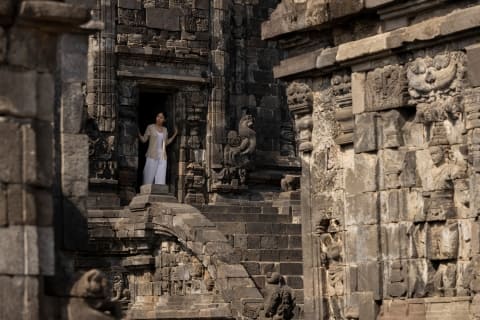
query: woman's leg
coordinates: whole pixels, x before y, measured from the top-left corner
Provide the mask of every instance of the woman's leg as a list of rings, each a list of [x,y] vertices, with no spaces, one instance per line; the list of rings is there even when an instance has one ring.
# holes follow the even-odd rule
[[[166,184],[166,176],[167,160],[158,160],[159,163],[156,171],[155,178],[155,184]]]
[[[147,157],[146,162],[143,173],[143,184],[153,184],[154,182],[158,166],[158,160],[153,159]]]

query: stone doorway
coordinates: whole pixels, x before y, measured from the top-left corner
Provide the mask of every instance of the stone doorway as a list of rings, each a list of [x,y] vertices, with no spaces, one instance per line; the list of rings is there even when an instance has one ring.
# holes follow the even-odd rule
[[[140,89],[138,105],[137,111],[138,127],[142,134],[145,132],[146,127],[150,124],[155,122],[156,115],[160,112],[165,112],[167,115],[167,122],[166,126],[168,130],[169,136],[173,133],[176,115],[175,99],[174,95],[168,92],[151,89]],[[176,178],[178,174],[178,160],[178,149],[176,141],[167,148],[168,165],[167,168],[166,184],[170,186],[170,191],[174,192],[176,188]],[[145,154],[146,154],[148,143],[139,143],[138,154],[137,185],[137,193],[143,182],[143,170],[146,160]]]

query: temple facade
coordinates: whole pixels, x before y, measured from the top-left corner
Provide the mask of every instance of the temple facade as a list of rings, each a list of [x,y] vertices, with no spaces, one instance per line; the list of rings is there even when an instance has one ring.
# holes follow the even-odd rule
[[[480,266],[479,185],[480,177],[480,6],[477,0],[36,0],[3,0],[0,4],[0,128],[4,158],[0,165],[0,293],[0,319],[44,319],[65,320],[126,319],[307,320],[480,319],[480,288],[477,276]],[[143,184],[147,147],[139,138],[162,112],[170,138],[176,130],[178,134],[167,147],[166,184]]]

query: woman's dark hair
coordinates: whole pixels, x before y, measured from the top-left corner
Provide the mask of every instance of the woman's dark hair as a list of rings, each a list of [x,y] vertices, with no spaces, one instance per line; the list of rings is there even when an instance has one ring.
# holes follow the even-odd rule
[[[163,114],[165,119],[165,121],[168,117],[167,113],[164,111],[160,111],[156,113],[155,117],[159,115],[157,114]]]

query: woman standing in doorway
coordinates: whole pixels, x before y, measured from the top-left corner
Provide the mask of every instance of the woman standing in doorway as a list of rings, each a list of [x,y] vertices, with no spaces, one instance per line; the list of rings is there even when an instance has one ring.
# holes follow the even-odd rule
[[[141,142],[145,143],[149,140],[149,143],[146,155],[146,162],[143,173],[143,184],[166,184],[166,178],[167,158],[166,147],[174,140],[178,133],[176,125],[173,134],[169,139],[167,129],[164,125],[167,117],[165,112],[158,112],[155,123],[148,125],[144,135],[141,135],[138,131],[138,135]]]

